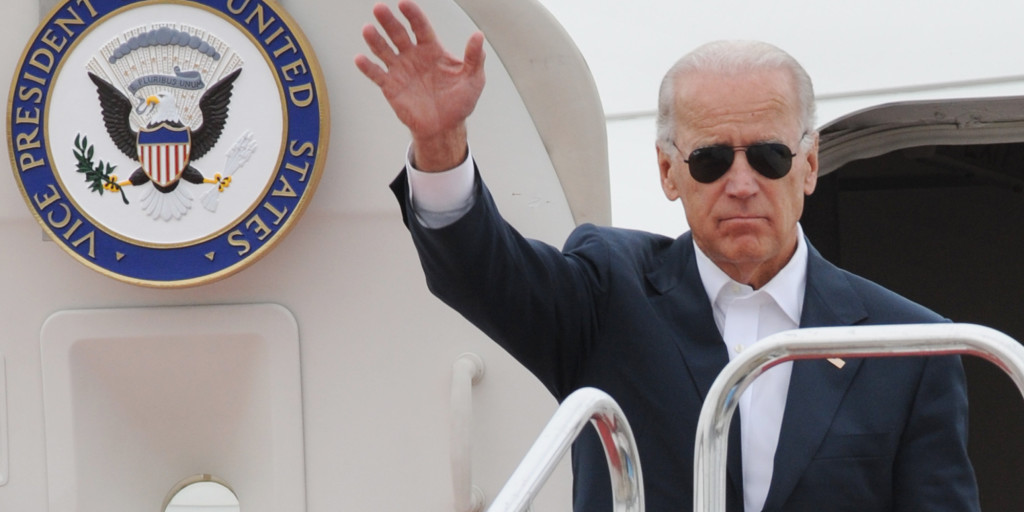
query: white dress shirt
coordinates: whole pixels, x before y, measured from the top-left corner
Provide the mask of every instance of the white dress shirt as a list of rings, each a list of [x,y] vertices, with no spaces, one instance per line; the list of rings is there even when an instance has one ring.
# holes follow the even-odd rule
[[[783,269],[764,286],[758,290],[732,280],[694,244],[698,270],[713,309],[715,321],[727,347],[730,361],[745,348],[770,335],[799,326],[806,283],[807,249],[802,230],[798,224],[797,247],[793,256]],[[772,477],[775,453],[778,442],[792,368],[792,361],[771,368],[751,383],[741,396],[739,402],[742,454],[744,505],[745,512],[760,512],[763,508]]]
[[[787,264],[772,280],[759,290],[734,282],[695,245],[695,252],[699,273],[713,309],[715,321],[727,346],[730,360],[744,348],[771,334],[798,327],[802,309],[806,279],[807,250],[802,231],[798,224],[798,240],[796,252]],[[740,397],[740,410],[744,500],[745,512],[758,512],[762,510],[772,477],[774,455],[778,441],[792,367],[792,363],[788,362],[774,367],[755,380]],[[423,172],[414,168],[411,145],[406,156],[410,192],[415,216],[422,225],[429,228],[442,228],[461,218],[473,205],[474,170],[471,156],[455,168],[444,172]]]
[[[473,205],[474,170],[471,155],[467,149],[467,159],[451,170],[440,172],[424,172],[415,168],[412,161],[412,145],[410,144],[406,156],[406,166],[414,214],[422,226],[434,229],[441,228],[453,223],[464,215]]]

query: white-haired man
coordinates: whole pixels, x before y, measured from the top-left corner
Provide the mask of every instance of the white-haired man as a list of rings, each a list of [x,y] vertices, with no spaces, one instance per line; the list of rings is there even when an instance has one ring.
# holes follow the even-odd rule
[[[596,386],[615,397],[634,426],[644,472],[648,511],[688,510],[692,505],[693,442],[700,405],[711,383],[732,356],[767,335],[795,327],[940,322],[942,317],[881,287],[830,265],[805,241],[798,222],[805,198],[816,186],[818,163],[812,86],[802,67],[785,52],[761,42],[723,42],[708,44],[683,57],[665,76],[659,101],[657,153],[663,190],[670,200],[681,199],[691,231],[674,240],[653,234],[584,225],[576,229],[561,250],[524,238],[501,219],[471,160],[465,124],[484,86],[482,34],[471,35],[462,60],[440,47],[424,14],[414,3],[404,0],[398,5],[410,23],[415,41],[388,8],[378,4],[373,11],[393,46],[370,24],[363,37],[384,68],[359,55],[355,64],[383,93],[413,137],[410,162],[393,184],[432,291],[489,335],[528,368],[560,400],[579,387]],[[967,405],[963,372],[958,357],[846,360],[841,366],[818,360],[782,364],[758,379],[741,397],[739,421],[731,430],[727,507],[731,511],[977,511],[977,488],[966,450]],[[607,469],[598,439],[588,431],[573,446],[574,508],[579,511],[610,510]]]

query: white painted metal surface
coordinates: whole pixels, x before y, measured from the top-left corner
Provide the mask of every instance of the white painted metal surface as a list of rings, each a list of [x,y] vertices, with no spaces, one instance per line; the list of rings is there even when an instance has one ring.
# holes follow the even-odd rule
[[[237,305],[66,310],[54,313],[45,321],[40,335],[49,512],[98,512],[158,508],[173,483],[189,475],[210,473],[226,482],[245,500],[247,512],[305,509],[305,461],[301,399],[298,326],[289,310],[275,304],[245,304]]]
[[[5,359],[2,353],[0,353],[0,487],[8,483],[9,467],[9,449],[7,411],[7,385]]]
[[[44,237],[20,195],[8,159],[0,159],[6,170],[0,173],[0,350],[6,362],[7,395],[10,479],[0,490],[0,510],[47,510],[53,483],[48,466],[40,333],[47,318],[58,311],[151,308],[186,306],[202,308],[257,303],[277,303],[292,313],[298,326],[304,453],[304,505],[277,510],[453,510],[449,440],[451,364],[460,353],[475,352],[488,362],[488,378],[474,389],[473,482],[487,495],[494,496],[556,407],[555,402],[535,378],[459,316],[430,295],[388,183],[402,167],[408,136],[376,89],[353,65],[352,56],[365,50],[359,29],[370,20],[374,0],[286,1],[285,6],[317,51],[331,99],[330,153],[315,197],[299,223],[273,251],[240,273],[209,285],[175,290],[147,289],[116,282],[76,262]],[[556,173],[545,142],[502,60],[516,58],[520,73],[530,73],[529,58],[516,57],[517,48],[488,48],[488,88],[474,114],[472,143],[483,172],[504,214],[528,235],[559,245],[575,224],[565,191],[573,186]],[[8,0],[0,23],[0,67],[13,71],[40,18],[40,0]],[[452,0],[421,1],[448,47],[460,47],[476,26]],[[571,485],[566,463],[537,501],[538,507],[566,509]],[[531,13],[499,6],[489,14],[510,22]],[[168,477],[150,510],[157,510],[165,493],[189,473]],[[137,492],[139,474],[118,474],[128,494]],[[230,481],[244,508],[252,501],[244,482]],[[558,75],[544,75],[535,86],[555,90],[561,86]],[[163,458],[140,446],[136,455],[155,465],[165,465]],[[608,211],[607,199],[586,200],[587,208]],[[577,184],[594,172],[598,181],[605,179],[602,169],[582,169]],[[130,328],[130,320],[113,320],[109,332]],[[564,55],[564,33],[550,47]],[[506,421],[507,410],[523,411],[514,423]],[[572,133],[574,120],[566,117],[561,132]],[[581,138],[575,141],[588,148],[599,147]],[[547,37],[543,29],[534,35],[540,43]],[[95,94],[82,91],[83,101]]]
[[[475,353],[463,353],[453,362],[451,388],[451,434],[449,439],[451,454],[451,466],[453,486],[454,508],[455,512],[477,512],[483,509],[485,498],[481,489],[473,484],[472,461],[473,388],[484,376],[485,366],[483,360]]]
[[[313,512],[340,510],[453,510],[449,413],[451,363],[461,352],[474,351],[488,362],[488,379],[474,388],[473,482],[489,495],[495,494],[556,407],[553,399],[530,374],[461,318],[429,295],[387,183],[401,166],[408,138],[375,88],[353,67],[350,56],[365,50],[359,32],[376,0],[289,0],[283,3],[318,51],[332,103],[330,156],[317,195],[301,222],[271,254],[243,272],[212,285],[180,290],[144,289],[116,282],[79,265],[47,240],[25,206],[6,158],[0,181],[0,396],[0,511],[47,510],[53,485],[47,463],[49,440],[44,412],[43,363],[40,347],[42,325],[58,310],[107,310],[185,306],[214,309],[226,305],[278,303],[292,312],[298,327],[304,455],[304,509]],[[562,76],[589,70],[565,36],[535,2],[421,0],[448,48],[460,49],[471,31],[484,26],[488,33],[488,87],[471,122],[473,150],[504,215],[525,234],[559,245],[576,221],[608,219],[603,124],[594,126],[601,105],[586,78]],[[0,27],[0,67],[13,70],[41,15],[58,2],[54,0],[5,0]],[[650,136],[618,138],[638,141],[636,151],[620,163],[629,180],[658,186],[654,164],[637,164],[642,156],[654,157]],[[536,510],[568,510],[570,484],[567,465],[562,465],[535,503]],[[617,44],[611,36],[602,38],[642,66],[652,62],[648,47]],[[655,35],[628,39],[635,44],[685,49]],[[137,492],[135,474],[121,475],[127,493]],[[164,461],[142,449],[137,455],[158,466]],[[653,102],[655,81],[644,94],[627,96]],[[582,19],[595,12],[593,4],[578,3]],[[616,66],[614,72],[636,82],[636,73]],[[651,21],[648,10],[618,2]],[[630,209],[655,202],[633,198]],[[660,21],[679,26],[675,16],[661,16]],[[188,474],[166,480],[165,491]],[[109,329],[130,328],[115,318]],[[672,218],[682,217],[677,205],[670,205]],[[849,62],[824,51],[829,61]],[[252,496],[241,492],[243,507]],[[520,411],[512,422],[508,410]],[[649,128],[648,118],[635,123]]]

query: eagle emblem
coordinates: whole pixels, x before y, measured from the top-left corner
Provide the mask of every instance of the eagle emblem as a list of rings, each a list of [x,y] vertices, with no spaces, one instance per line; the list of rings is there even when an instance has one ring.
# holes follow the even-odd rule
[[[107,190],[117,191],[124,187],[152,183],[155,190],[161,194],[174,194],[181,180],[196,184],[216,184],[218,192],[230,186],[231,177],[216,173],[209,179],[191,164],[207,154],[218,142],[227,119],[233,84],[241,72],[239,67],[208,88],[199,101],[202,123],[195,131],[184,123],[178,110],[174,93],[167,91],[161,91],[147,97],[136,108],[128,97],[110,83],[90,72],[88,76],[96,86],[107,133],[120,151],[141,165],[125,180],[119,182],[116,175],[110,175],[104,186]],[[191,196],[177,197],[172,201],[150,193],[143,199],[149,203],[165,203],[169,205],[187,205],[191,200]],[[160,218],[179,218],[188,208],[168,208],[161,205],[145,208],[157,212]],[[149,123],[136,132],[131,126],[130,119],[133,110],[140,115],[149,114]]]
[[[22,195],[37,221],[61,248],[91,268],[131,284],[160,287],[192,286],[228,277],[264,255],[285,236],[308,207],[323,170],[329,137],[329,104],[320,67],[299,27],[271,0],[244,1],[58,0],[24,51],[8,96],[8,149]]]

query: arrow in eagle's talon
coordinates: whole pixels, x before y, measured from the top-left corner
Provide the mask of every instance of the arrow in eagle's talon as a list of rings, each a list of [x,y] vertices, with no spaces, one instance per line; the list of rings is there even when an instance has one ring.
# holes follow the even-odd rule
[[[231,176],[222,177],[221,173],[216,173],[212,179],[205,179],[204,182],[218,185],[218,191],[223,192],[230,184],[232,180]]]

